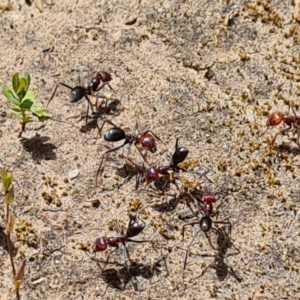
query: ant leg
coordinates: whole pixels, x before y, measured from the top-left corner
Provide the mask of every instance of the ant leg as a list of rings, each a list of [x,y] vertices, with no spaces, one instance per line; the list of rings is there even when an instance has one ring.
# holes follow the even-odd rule
[[[193,282],[199,278],[200,278],[205,275],[205,274],[209,268],[215,268],[216,266],[215,264],[211,264],[209,265],[203,270],[201,274],[191,279],[191,282]]]
[[[104,120],[100,128],[98,125],[98,122],[97,124],[98,132],[97,137],[99,134],[100,133],[101,133],[103,128],[106,123],[108,123],[115,127],[119,127],[117,126],[109,120],[105,119]]]
[[[100,265],[100,261],[97,260],[97,264],[103,273],[104,269],[105,271],[106,266],[108,263],[110,256],[114,250],[112,251],[110,251],[110,252],[107,256],[107,258],[104,264],[104,265],[103,269]]]
[[[115,94],[115,91],[108,82],[107,84],[108,86]]]
[[[98,100],[99,98],[104,99],[105,105],[105,113],[107,110],[107,102],[108,104],[107,98],[103,95],[94,95],[92,96],[96,98],[96,106],[95,104],[96,108],[96,111],[98,111]]]
[[[186,173],[195,174],[199,176],[201,178],[203,176],[211,183],[213,183],[213,181],[209,179],[206,175],[209,171],[205,172],[192,171],[186,170],[182,168],[181,168],[178,166],[176,166],[176,170],[179,170]]]
[[[72,90],[73,88],[68,85],[64,83],[58,83],[55,88],[46,106],[46,110],[47,109],[49,104],[52,100],[53,99],[57,89],[59,85],[61,85],[67,88]]]
[[[213,221],[214,224],[223,224],[228,226],[229,230],[229,237],[231,237],[231,232],[232,226],[230,222],[228,221]],[[213,215],[215,216],[219,215],[218,214],[218,212]]]
[[[111,121],[107,119],[105,119],[105,123],[104,121],[102,128],[106,122],[107,123],[108,123],[113,126],[117,128],[119,128],[119,126],[118,126]]]
[[[208,234],[206,233],[208,232],[204,232],[207,239],[210,245],[213,249],[218,251],[219,249],[215,247],[212,243]],[[217,230],[218,229],[213,228],[211,228],[212,231],[216,231],[218,235],[219,234],[221,233]]]
[[[144,167],[142,168],[130,159],[128,158],[125,159],[125,160],[127,164],[125,166],[129,165],[129,163],[134,166],[137,170],[136,181],[136,185],[135,189],[138,190],[140,182],[142,182],[143,170]],[[131,176],[128,180],[123,183],[122,185],[130,180],[133,176]]]
[[[297,144],[300,149],[300,125],[295,123],[294,122],[294,126],[297,132]]]
[[[184,261],[184,271],[186,268],[188,255],[188,251],[191,246],[193,243],[196,237],[199,233],[200,232],[203,230],[199,229],[194,236],[191,242],[188,246],[186,250],[186,253]],[[199,220],[198,222],[194,222],[183,225],[182,230],[183,240],[184,238],[184,230],[185,226],[199,224]]]
[[[125,241],[123,242],[122,243],[123,247],[123,251],[125,263],[127,266],[127,258],[131,263],[131,261],[126,245],[126,241]],[[115,220],[115,222],[118,234],[122,234],[120,230],[119,224],[118,220]],[[130,218],[128,226],[129,226],[131,219],[132,218]]]
[[[103,89],[107,84],[109,88],[115,93],[115,91],[108,82],[103,82],[105,83],[101,83],[103,84],[99,86],[96,91],[98,91],[102,89]]]
[[[293,106],[292,109],[293,113],[296,118],[299,118],[297,115],[295,110]]]
[[[166,143],[162,140],[154,133],[150,130],[147,130],[143,133],[145,134],[150,133],[152,135],[158,140],[164,144]]]
[[[136,180],[136,184],[135,189],[138,190],[140,182],[141,182],[142,176],[141,174],[137,174]]]
[[[97,182],[98,176],[100,172],[103,162],[104,158],[108,153],[113,152],[123,147],[127,144],[128,144],[128,142],[126,139],[125,142],[121,145],[112,149],[109,150],[104,153],[103,155],[100,163],[96,174],[96,184],[95,184],[97,187]]]
[[[279,134],[283,134],[288,131],[290,130],[292,125],[288,125],[288,128],[285,128],[279,131],[275,136],[271,143],[271,145],[274,145],[276,139]]]
[[[87,108],[85,122],[87,127],[88,121],[89,107],[91,106],[92,109],[92,105],[91,101],[87,95],[85,93],[85,97],[88,103],[87,104]]]
[[[147,160],[145,156],[142,152],[142,151],[139,147],[137,143],[134,144],[136,148],[139,152],[139,153],[145,162],[148,164]],[[127,159],[130,153],[130,147],[127,154]]]
[[[235,272],[232,267],[228,266],[228,273],[232,276],[240,283],[242,282],[242,279],[238,277],[236,273]]]
[[[262,134],[259,135],[259,137],[261,137],[265,135],[267,131],[272,127],[270,126],[268,126],[266,130],[264,130]]]
[[[200,199],[198,199],[193,195],[191,193],[189,189],[188,193],[192,199],[193,199],[195,203],[198,208],[200,207],[200,203],[203,204],[205,203]]]

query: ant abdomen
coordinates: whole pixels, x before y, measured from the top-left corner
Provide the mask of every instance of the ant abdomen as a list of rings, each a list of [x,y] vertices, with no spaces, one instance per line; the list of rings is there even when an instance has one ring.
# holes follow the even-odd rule
[[[212,219],[208,216],[204,216],[200,221],[200,227],[203,232],[207,232],[210,231],[210,230],[212,226]]]
[[[70,102],[72,103],[77,102],[83,98],[86,94],[85,88],[81,87],[82,86],[79,86],[75,87],[71,90],[70,95]]]
[[[128,227],[126,235],[128,237],[133,237],[139,235],[144,229],[146,225],[143,221],[139,220],[140,221],[134,220],[136,221],[132,220]]]
[[[105,141],[114,142],[119,141],[123,139],[126,139],[126,135],[123,129],[116,127],[114,127],[105,132],[103,136]]]
[[[189,152],[189,150],[188,149],[184,147],[179,147],[181,148],[177,148],[173,155],[172,160],[174,165],[177,165],[185,160]]]

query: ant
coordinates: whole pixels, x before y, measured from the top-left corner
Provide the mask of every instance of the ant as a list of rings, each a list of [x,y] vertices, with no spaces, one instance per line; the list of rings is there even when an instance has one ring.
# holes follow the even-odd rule
[[[117,142],[123,140],[125,140],[123,144],[117,147],[107,150],[103,155],[100,163],[98,169],[96,176],[96,186],[97,184],[97,179],[101,169],[104,158],[107,154],[116,151],[121,148],[128,144],[130,145],[134,144],[145,161],[145,158],[141,151],[141,149],[155,153],[157,149],[156,146],[155,138],[162,142],[162,140],[150,130],[147,130],[142,133],[134,134],[126,134],[123,129],[115,125],[109,120],[104,121],[100,130],[101,131],[105,123],[107,122],[114,126],[114,127],[105,132],[103,136],[105,141],[112,142]],[[134,132],[136,132],[138,128],[138,124],[136,123]]]
[[[184,225],[182,231],[183,229],[183,237],[184,235],[184,230],[185,226],[196,225],[194,224],[199,224],[200,228],[196,233],[193,238],[186,251],[184,263],[184,270],[186,267],[187,263],[188,251],[195,239],[198,234],[203,231],[205,235],[208,240],[210,245],[213,249],[218,250],[217,248],[213,246],[208,234],[209,231],[213,231],[219,234],[223,235],[223,232],[219,229],[213,227],[213,223],[216,224],[224,224],[229,226],[229,237],[231,234],[231,223],[228,221],[213,221],[212,218],[218,215],[218,211],[214,212],[213,205],[217,200],[215,194],[211,192],[205,192],[200,199],[196,199],[191,193],[190,195],[197,204],[198,206],[198,210],[202,213],[203,217],[198,221],[192,222]]]
[[[173,171],[174,173],[185,172],[200,174],[205,176],[206,175],[198,172],[190,171],[189,171],[178,166],[178,165],[186,159],[189,152],[189,150],[185,147],[179,147],[178,144],[178,139],[177,137],[175,144],[175,150],[173,154],[169,165],[163,166],[151,166],[147,168],[143,167],[140,167],[135,164],[134,164],[137,168],[140,174],[140,175],[137,180],[136,190],[138,187],[140,181],[145,182],[148,184],[152,182],[157,181],[160,177],[160,175],[166,176],[170,175],[168,171]]]
[[[106,85],[108,85],[111,90],[113,90],[109,83],[112,79],[111,74],[107,72],[103,71],[98,71],[95,76],[92,80],[86,87],[80,86],[80,85],[73,88],[70,86],[66,84],[61,82],[57,84],[46,106],[46,109],[54,97],[54,96],[59,85],[61,85],[71,90],[70,93],[70,102],[73,103],[80,101],[84,96],[86,100],[87,100],[88,104],[86,116],[86,125],[87,123],[88,116],[89,110],[89,106],[93,107],[93,105],[89,97],[88,96],[93,94],[101,89]],[[104,96],[98,95],[95,97],[100,98],[104,98],[105,100],[106,106],[107,104],[106,97]],[[96,106],[98,106],[98,103],[96,103]]]
[[[276,139],[279,134],[282,134],[290,130],[292,127],[296,129],[297,133],[297,144],[300,148],[299,138],[300,140],[300,116],[297,116],[295,111],[293,107],[292,106],[293,115],[288,115],[290,114],[284,113],[278,112],[278,111],[271,114],[266,124],[267,128],[261,135],[262,136],[268,131],[270,127],[277,126],[282,122],[288,126],[289,127],[281,129],[278,133],[277,133],[273,139],[271,144],[273,145]]]
[[[118,247],[120,243],[124,245],[124,248],[126,252],[126,255],[129,259],[131,262],[126,246],[126,242],[142,243],[147,242],[153,242],[149,240],[136,240],[130,239],[140,234],[144,229],[146,225],[143,221],[137,219],[136,215],[132,216],[131,216],[128,224],[126,233],[127,234],[119,236],[106,238],[108,237],[103,237],[97,238],[94,244],[93,251],[93,253],[100,252],[102,252],[106,250],[108,246],[118,248]],[[109,255],[105,264],[106,265],[108,261],[109,257]]]

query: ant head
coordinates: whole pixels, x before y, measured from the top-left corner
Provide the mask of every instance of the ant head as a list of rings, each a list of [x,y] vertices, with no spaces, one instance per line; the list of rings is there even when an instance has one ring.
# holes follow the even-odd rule
[[[215,203],[217,199],[216,198],[215,194],[211,192],[205,192],[203,195],[201,200],[203,201],[201,202],[208,203]]]
[[[86,94],[85,88],[80,86],[76,86],[78,87],[73,88],[70,93],[70,102],[72,103],[77,102],[83,98]]]
[[[266,124],[266,126],[276,126],[280,124],[283,120],[284,119],[284,115],[280,112],[275,112],[271,114]]]
[[[130,220],[128,226],[126,235],[128,236],[126,237],[133,237],[139,235],[144,229],[146,225],[143,221],[139,220],[137,220],[136,216],[132,216]]]
[[[126,139],[126,135],[123,129],[116,127],[114,127],[110,129],[103,135],[105,141],[113,142],[123,140],[121,139]]]
[[[144,170],[143,175],[143,179],[148,183],[149,183],[158,179],[159,175],[158,169],[156,167],[152,166]]]
[[[138,142],[144,150],[150,151],[151,153],[155,153],[157,149],[156,150],[156,145],[154,137],[149,133],[143,133],[145,134],[140,134],[137,136],[137,140]]]
[[[112,80],[111,74],[107,72],[103,71],[98,71],[97,74],[103,83],[104,82],[108,82]]]
[[[189,152],[189,150],[187,148],[183,147],[179,147],[178,149],[177,147],[172,157],[172,160],[173,164],[177,166],[177,165],[185,160]]]

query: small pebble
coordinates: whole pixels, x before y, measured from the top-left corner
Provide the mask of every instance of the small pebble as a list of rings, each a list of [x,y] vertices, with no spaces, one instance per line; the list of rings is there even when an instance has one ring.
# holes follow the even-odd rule
[[[73,169],[75,170],[70,171],[68,175],[69,179],[71,180],[75,178],[79,175],[79,170],[77,169]]]

